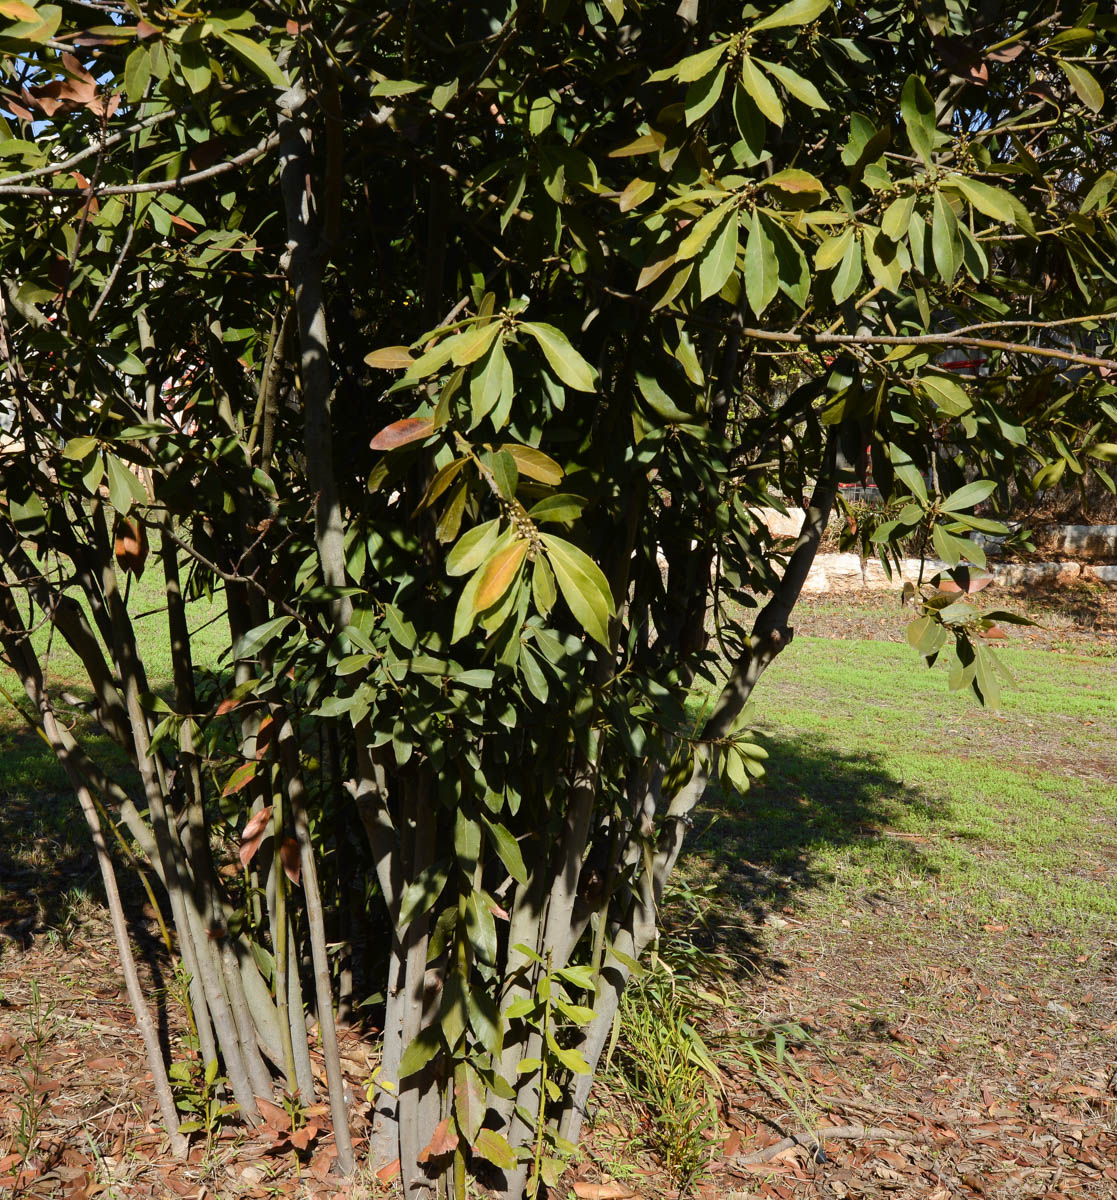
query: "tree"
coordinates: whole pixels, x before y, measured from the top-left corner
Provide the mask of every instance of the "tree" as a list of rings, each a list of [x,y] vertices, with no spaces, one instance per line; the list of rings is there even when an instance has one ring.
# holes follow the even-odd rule
[[[575,1144],[622,990],[656,933],[656,912],[695,806],[713,780],[740,791],[763,771],[746,706],[761,675],[792,639],[791,613],[839,490],[869,468],[890,505],[864,533],[886,562],[904,536],[922,530],[947,569],[916,591],[911,640],[929,663],[952,644],[951,685],[994,703],[1002,670],[984,642],[999,619],[961,598],[985,558],[971,531],[998,532],[998,484],[1029,490],[1114,461],[1117,413],[1109,397],[1116,183],[1110,117],[1112,19],[1086,7],[1039,4],[626,3],[622,0],[203,8],[5,1],[0,332],[11,415],[0,514],[2,646],[95,831],[122,825],[166,888],[203,1065],[218,1060],[245,1121],[276,1084],[312,1096],[303,1006],[317,1012],[342,1170],[353,1167],[332,1011],[353,1002],[348,964],[330,964],[328,942],[345,942],[355,881],[373,888],[369,966],[384,970],[383,1039],[371,1153],[378,1169],[398,1159],[408,1193],[446,1174],[462,1196],[468,1172],[510,1197],[554,1184]],[[100,722],[137,765],[139,790],[111,778],[60,720],[31,635],[45,621],[84,663]],[[154,691],[126,598],[130,578],[162,570],[175,671],[171,690]],[[194,666],[187,601],[223,593],[230,655],[216,674]],[[803,533],[787,552],[755,517],[759,506],[804,505]],[[964,378],[935,364],[954,348],[981,348],[989,373]],[[179,1145],[173,1104],[154,1040],[150,1055],[173,1145]],[[219,872],[223,843],[236,835],[245,872],[235,885]]]

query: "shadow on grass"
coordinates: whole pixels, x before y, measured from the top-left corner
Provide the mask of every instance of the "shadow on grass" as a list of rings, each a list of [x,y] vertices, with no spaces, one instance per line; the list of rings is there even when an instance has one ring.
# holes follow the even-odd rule
[[[27,950],[37,936],[54,933],[65,941],[73,932],[73,916],[87,897],[103,905],[101,876],[87,826],[62,765],[37,733],[25,725],[9,707],[0,713],[0,933]],[[83,747],[128,785],[120,769],[125,760],[119,749],[98,729],[78,729]],[[141,888],[115,854],[119,882],[129,915],[138,910],[143,900]],[[141,923],[131,930],[138,946],[143,950],[149,935]]]
[[[937,871],[916,842],[889,829],[904,815],[932,819],[943,813],[943,802],[907,785],[889,768],[885,755],[869,750],[851,751],[822,736],[760,737],[769,754],[766,776],[747,793],[729,795],[712,788],[698,810],[684,854],[676,896],[698,895],[714,901],[700,927],[689,930],[703,947],[750,963],[759,970],[781,972],[784,965],[768,956],[760,928],[766,921],[778,924],[784,910],[792,911],[797,900],[810,890],[827,888],[836,881],[830,866],[836,855],[869,841],[880,843],[877,858],[890,872],[929,877]],[[888,901],[869,887],[864,898],[871,905]]]

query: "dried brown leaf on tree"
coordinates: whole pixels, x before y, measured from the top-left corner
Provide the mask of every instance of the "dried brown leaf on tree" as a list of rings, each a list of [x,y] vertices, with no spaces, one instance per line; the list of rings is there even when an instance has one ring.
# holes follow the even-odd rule
[[[421,1163],[440,1158],[454,1151],[459,1143],[458,1133],[450,1128],[450,1119],[446,1118],[439,1122],[435,1129],[430,1142],[418,1153],[417,1161]]]
[[[242,866],[247,867],[260,845],[267,832],[272,812],[272,806],[266,806],[250,817],[242,832],[239,855]]]

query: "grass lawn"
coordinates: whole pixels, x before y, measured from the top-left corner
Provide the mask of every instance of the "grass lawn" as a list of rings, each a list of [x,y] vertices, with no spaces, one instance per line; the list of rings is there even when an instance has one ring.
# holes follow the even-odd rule
[[[846,907],[871,884],[953,895],[983,921],[1012,921],[1084,943],[1117,918],[1117,892],[1111,887],[1117,848],[1117,666],[1108,659],[1011,646],[1002,652],[1020,687],[1004,691],[999,712],[980,709],[969,693],[949,693],[944,666],[928,671],[906,643],[802,637],[780,657],[754,694],[753,721],[770,755],[767,778],[750,793],[709,802],[697,821],[708,828],[693,841],[689,867],[708,871],[746,906],[799,905]]]

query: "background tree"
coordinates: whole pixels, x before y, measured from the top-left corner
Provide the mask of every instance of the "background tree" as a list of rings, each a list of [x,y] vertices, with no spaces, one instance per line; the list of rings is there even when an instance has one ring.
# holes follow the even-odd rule
[[[398,1159],[408,1193],[447,1173],[461,1196],[470,1171],[511,1197],[555,1183],[576,1140],[622,990],[656,932],[656,912],[694,807],[713,778],[739,790],[763,770],[745,707],[760,676],[791,640],[790,615],[842,482],[871,472],[890,505],[866,536],[882,555],[920,529],[963,591],[985,555],[968,534],[1005,528],[977,506],[1052,483],[1117,458],[1107,367],[1113,305],[1112,22],[1092,5],[729,3],[270,4],[234,9],[3,1],[0,347],[10,416],[0,520],[4,653],[95,823],[94,802],[139,845],[168,896],[203,1063],[219,1061],[245,1121],[276,1084],[312,1097],[304,1008],[317,1012],[342,1170],[353,1168],[332,1010],[353,1005],[351,963],[329,963],[327,943],[348,941],[353,898],[372,889],[361,972],[385,993],[371,1154],[378,1168]],[[952,644],[951,685],[995,703],[1001,670],[982,640],[999,618],[927,581],[909,637],[929,662]],[[45,621],[85,665],[100,722],[135,762],[139,784],[111,778],[57,718],[29,639]],[[161,569],[175,666],[173,691],[155,694],[127,602],[130,578]],[[189,597],[223,594],[230,654],[216,674],[192,663]],[[803,532],[789,551],[773,541],[756,510],[803,503]],[[983,352],[989,372],[963,377],[936,364],[956,347]],[[229,838],[239,839],[244,876],[233,884],[217,870]]]

